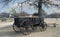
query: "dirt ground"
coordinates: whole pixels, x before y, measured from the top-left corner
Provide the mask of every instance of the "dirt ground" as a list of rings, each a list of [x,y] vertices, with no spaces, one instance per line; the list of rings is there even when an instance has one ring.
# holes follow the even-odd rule
[[[60,25],[56,25],[55,29],[53,26],[47,27],[47,30],[42,32],[37,30],[38,31],[35,31],[28,35],[24,35],[20,33],[15,33],[13,29],[12,28],[13,22],[0,22],[0,37],[60,37]]]

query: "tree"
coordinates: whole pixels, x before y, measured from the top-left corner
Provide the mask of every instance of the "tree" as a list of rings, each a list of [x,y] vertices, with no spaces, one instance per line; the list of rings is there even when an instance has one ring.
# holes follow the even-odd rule
[[[52,0],[32,0],[33,2],[34,1],[33,4],[29,3],[30,2],[31,0],[25,0],[27,1],[25,1],[20,4],[22,4],[26,2],[28,3],[31,5],[37,6],[38,9],[38,13],[41,18],[42,12],[42,4],[47,5],[45,6],[50,6],[48,5],[53,6],[51,5],[59,7],[60,5],[58,4],[53,3],[53,1]],[[16,1],[14,0],[0,0],[0,3],[5,3],[6,5],[10,3],[12,1]],[[60,0],[56,0],[58,1]],[[36,4],[36,2],[37,2],[37,3]]]
[[[60,5],[58,4],[53,3],[53,1],[52,0],[32,0],[33,1],[34,1],[33,4],[29,3],[31,1],[31,0],[25,0],[27,1],[25,1],[21,3],[18,4],[22,4],[26,2],[28,3],[31,5],[37,6],[39,15],[43,15],[42,14],[41,10],[42,12],[42,4],[47,5],[45,6],[50,6],[48,5],[53,6],[51,5],[59,7]],[[0,3],[5,3],[7,5],[12,1],[16,1],[14,0],[0,0]],[[56,0],[58,1],[60,0]],[[37,2],[37,3],[36,4],[36,2]],[[40,17],[41,17],[42,16],[40,16]]]
[[[12,8],[10,12],[13,12],[10,14],[14,17],[16,14],[16,10]]]
[[[34,1],[32,4],[30,3],[29,2],[31,1],[29,0],[27,0],[21,3],[22,4],[28,1],[28,2],[30,5],[36,6],[38,9],[38,13],[39,17],[43,20],[40,20],[41,22],[44,21],[44,18],[42,18],[43,14],[42,16],[42,4],[46,5],[47,6],[51,5],[49,6],[55,6],[59,7],[60,5],[55,3],[51,0],[31,0]],[[7,3],[7,4],[13,0],[4,0],[6,1],[2,1],[2,3]],[[56,0],[58,1],[60,0]],[[37,2],[37,3],[36,4],[36,2]]]
[[[42,8],[42,14],[45,18],[47,15],[47,14]],[[34,14],[33,12],[33,16],[38,16],[38,12],[35,12]]]

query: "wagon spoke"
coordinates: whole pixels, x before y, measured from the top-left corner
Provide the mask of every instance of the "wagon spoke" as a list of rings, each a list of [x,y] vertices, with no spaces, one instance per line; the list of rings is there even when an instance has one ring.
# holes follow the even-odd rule
[[[13,25],[13,30],[18,33],[20,32],[20,28],[18,27],[14,24]]]

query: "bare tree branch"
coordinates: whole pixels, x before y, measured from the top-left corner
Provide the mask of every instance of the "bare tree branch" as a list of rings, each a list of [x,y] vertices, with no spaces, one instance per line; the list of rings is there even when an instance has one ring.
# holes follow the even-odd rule
[[[46,3],[50,5],[57,6],[57,7],[60,6],[60,5],[49,2],[46,1],[42,3]]]

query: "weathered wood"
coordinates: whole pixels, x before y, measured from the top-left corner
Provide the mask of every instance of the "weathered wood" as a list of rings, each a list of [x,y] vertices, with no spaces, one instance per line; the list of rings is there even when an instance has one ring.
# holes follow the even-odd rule
[[[20,16],[17,18],[38,18],[38,16]]]

